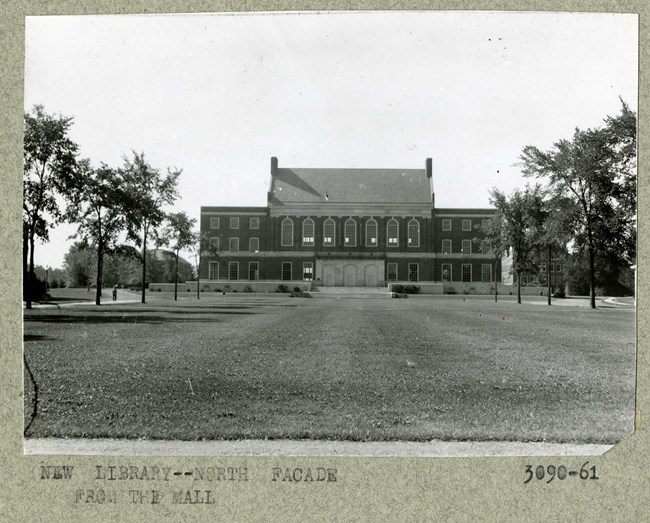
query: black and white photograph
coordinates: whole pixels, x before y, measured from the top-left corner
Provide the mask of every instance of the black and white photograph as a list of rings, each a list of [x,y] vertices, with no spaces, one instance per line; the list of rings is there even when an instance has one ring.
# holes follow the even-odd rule
[[[23,259],[24,454],[300,456],[408,456],[601,455],[635,431],[637,214],[638,15],[619,13],[377,11],[40,16],[25,19]],[[564,474],[549,466],[544,480]]]

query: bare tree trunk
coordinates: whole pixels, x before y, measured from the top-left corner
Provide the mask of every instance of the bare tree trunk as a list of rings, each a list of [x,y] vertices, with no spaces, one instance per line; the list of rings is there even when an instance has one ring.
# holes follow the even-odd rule
[[[521,278],[520,271],[517,271],[517,303],[520,304],[521,304]]]
[[[32,307],[32,297],[34,277],[34,234],[33,229],[30,233],[29,242],[29,267],[27,283],[27,291],[28,295],[27,299],[26,308],[31,309]]]
[[[97,265],[96,286],[96,290],[95,305],[101,305],[102,286],[103,268],[103,246],[100,241],[97,250]]]
[[[596,287],[595,264],[595,255],[594,250],[592,245],[590,243],[589,250],[590,278],[590,307],[594,310],[596,307]]]
[[[548,305],[551,305],[551,288],[550,269],[552,257],[552,247],[549,243],[548,247],[547,260],[547,302]]]
[[[495,289],[494,300],[496,304],[498,300],[498,290],[497,286],[498,284],[497,271],[498,265],[498,261],[499,260],[495,259],[494,266],[494,277]]]
[[[142,288],[141,303],[146,303],[146,296],[145,292],[146,280],[146,254],[147,232],[147,228],[145,225],[143,233],[142,268],[143,266],[142,281]]]
[[[174,293],[174,301],[177,301],[178,278],[178,259],[179,255],[178,250],[176,250],[175,265]]]
[[[32,308],[31,298],[29,290],[30,290],[30,280],[28,270],[28,258],[30,250],[29,247],[29,239],[28,228],[23,224],[23,288],[22,290],[24,299],[25,299],[27,308],[30,309]]]
[[[197,265],[197,300],[200,299],[200,256]]]

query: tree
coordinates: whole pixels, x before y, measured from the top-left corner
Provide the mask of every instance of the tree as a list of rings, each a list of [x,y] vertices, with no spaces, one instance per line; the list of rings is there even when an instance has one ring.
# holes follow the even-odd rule
[[[200,272],[201,262],[203,257],[209,257],[214,259],[219,262],[221,258],[221,250],[212,242],[208,233],[195,232],[196,240],[193,247],[190,250],[193,256],[195,263],[197,282],[197,299],[200,299]]]
[[[126,199],[123,187],[123,180],[119,172],[102,163],[98,169],[93,169],[88,160],[83,160],[80,164],[79,174],[83,179],[83,183],[79,184],[79,188],[72,200],[68,214],[69,220],[78,224],[78,235],[85,244],[92,243],[96,250],[96,291],[95,302],[97,306],[101,304],[104,259],[104,255],[115,248],[120,234],[126,228],[126,219],[124,211],[124,206]]]
[[[540,188],[536,186],[532,188],[528,187],[523,191],[516,189],[509,198],[494,187],[490,192],[490,202],[502,217],[501,225],[503,242],[512,248],[513,256],[512,269],[515,273],[517,278],[517,302],[521,304],[521,274],[535,268],[535,263],[533,258],[534,250],[534,230],[531,226],[529,209],[539,197]]]
[[[184,212],[173,213],[168,214],[166,219],[167,224],[162,233],[161,238],[161,244],[170,246],[174,252],[175,256],[174,277],[174,300],[177,301],[178,274],[179,250],[189,248],[195,244],[197,240],[197,234],[192,230],[196,223],[196,219],[190,219],[188,215]]]
[[[92,249],[81,242],[75,242],[64,256],[63,268],[65,275],[65,279],[67,287],[85,287],[90,288],[92,281],[95,277],[95,256]]]
[[[492,256],[495,289],[494,300],[498,302],[498,282],[499,276],[497,270],[502,256],[509,246],[506,231],[503,214],[497,210],[493,218],[476,227],[483,234],[478,238],[473,239],[476,242],[480,242],[489,246],[489,252]]]
[[[571,140],[559,140],[550,151],[542,151],[532,146],[526,146],[519,159],[525,175],[548,180],[549,190],[557,196],[568,198],[575,202],[578,213],[575,221],[573,235],[578,248],[587,251],[589,263],[590,295],[590,306],[594,309],[597,283],[596,270],[597,258],[603,256],[617,259],[620,265],[631,265],[636,255],[635,209],[636,205],[636,114],[623,102],[620,116],[606,118],[604,128],[583,130],[576,129]]]
[[[133,152],[133,159],[124,157],[124,162],[121,172],[124,178],[125,186],[128,198],[125,210],[127,219],[128,237],[136,243],[142,250],[142,303],[145,303],[147,272],[146,264],[147,258],[147,242],[151,233],[155,233],[157,228],[163,221],[165,217],[163,206],[173,203],[177,197],[177,183],[181,170],[168,169],[166,174],[162,175],[159,170],[149,165],[145,159],[144,154]]]
[[[23,273],[25,284],[26,308],[32,308],[31,284],[34,279],[34,250],[36,237],[48,242],[49,230],[62,218],[61,199],[68,194],[72,187],[77,164],[76,158],[78,147],[68,136],[73,118],[47,114],[42,106],[36,105],[31,112],[24,115],[24,180],[23,217]]]

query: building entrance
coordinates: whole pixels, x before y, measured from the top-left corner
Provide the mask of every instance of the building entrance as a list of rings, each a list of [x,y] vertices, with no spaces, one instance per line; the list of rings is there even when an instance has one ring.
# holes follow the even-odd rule
[[[316,275],[320,280],[320,284],[326,287],[337,286],[355,287],[359,286],[372,287],[376,287],[384,285],[384,259],[361,260],[357,259],[329,259],[316,261]]]

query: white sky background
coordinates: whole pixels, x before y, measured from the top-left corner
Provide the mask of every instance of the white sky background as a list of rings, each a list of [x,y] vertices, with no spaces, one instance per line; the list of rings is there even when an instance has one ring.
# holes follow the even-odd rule
[[[437,12],[395,12],[385,13],[27,17],[26,32],[25,109],[41,103],[47,111],[75,117],[71,138],[79,144],[81,156],[117,167],[123,154],[142,150],[154,168],[181,167],[180,199],[174,207],[198,219],[201,205],[266,205],[271,156],[278,156],[280,167],[367,167],[424,168],[425,159],[432,156],[437,207],[488,207],[489,189],[495,186],[508,193],[527,184],[514,164],[526,144],[549,148],[560,138],[570,138],[574,129],[601,126],[604,117],[620,112],[619,95],[637,111],[637,15]],[[68,225],[55,228],[49,244],[36,246],[35,264],[60,268],[76,227]]]

